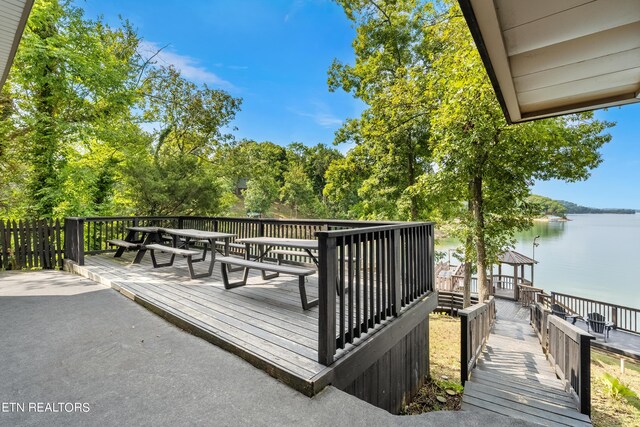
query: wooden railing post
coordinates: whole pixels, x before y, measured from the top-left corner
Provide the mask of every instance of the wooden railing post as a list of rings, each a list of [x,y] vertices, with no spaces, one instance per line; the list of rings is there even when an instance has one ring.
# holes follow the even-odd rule
[[[469,357],[469,349],[471,338],[469,335],[469,326],[468,313],[462,309],[458,314],[460,318],[461,326],[461,345],[460,362],[461,378],[461,382],[463,386],[469,377],[468,367]]]
[[[327,366],[333,363],[336,350],[336,282],[338,267],[338,263],[336,247],[336,237],[327,237],[326,232],[318,232],[319,277],[318,281],[319,287],[319,317],[318,322],[319,328],[318,359],[319,363]]]
[[[73,260],[79,265],[84,265],[84,218],[73,217],[69,218],[65,218],[64,226],[65,232],[64,238],[65,258]]]
[[[392,235],[392,247],[390,265],[391,269],[391,299],[392,315],[397,317],[400,312],[402,303],[402,290],[401,267],[401,229],[392,230],[391,237]]]
[[[591,417],[591,371],[590,367],[591,363],[590,352],[590,344],[592,337],[588,335],[580,335],[580,389],[579,393],[580,397],[580,412]]]

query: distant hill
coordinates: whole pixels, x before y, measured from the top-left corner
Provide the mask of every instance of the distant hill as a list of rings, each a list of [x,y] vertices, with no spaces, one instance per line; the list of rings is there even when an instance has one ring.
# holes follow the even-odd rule
[[[612,209],[604,209],[587,207],[563,200],[556,200],[546,197],[538,195],[532,195],[528,197],[527,201],[534,211],[539,213],[543,216],[558,216],[566,219],[566,214],[604,214],[608,213],[619,214],[634,214],[638,211],[635,209],[620,209],[616,208]]]
[[[633,209],[608,208],[606,209],[594,208],[578,205],[574,203],[562,200],[557,201],[564,206],[566,210],[566,214],[635,214],[637,210]]]

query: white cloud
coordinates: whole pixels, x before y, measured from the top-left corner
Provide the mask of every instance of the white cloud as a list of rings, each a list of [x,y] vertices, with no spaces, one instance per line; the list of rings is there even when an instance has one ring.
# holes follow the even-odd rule
[[[343,119],[336,116],[332,113],[327,105],[321,102],[313,101],[312,100],[313,112],[302,111],[295,109],[291,109],[289,110],[298,115],[298,116],[311,118],[315,123],[321,126],[328,128],[333,128],[338,126],[343,123]]]
[[[188,80],[198,83],[204,83],[226,89],[235,89],[235,86],[230,82],[223,79],[200,65],[197,59],[171,51],[169,47],[163,47],[153,42],[145,41],[141,41],[139,48],[139,52],[145,57],[150,57],[154,55],[153,60],[161,65],[172,65],[181,72],[181,75]]]
[[[318,124],[325,127],[334,127],[342,124],[343,120],[329,113],[322,112],[308,113],[301,112],[297,112],[298,115],[311,118]]]

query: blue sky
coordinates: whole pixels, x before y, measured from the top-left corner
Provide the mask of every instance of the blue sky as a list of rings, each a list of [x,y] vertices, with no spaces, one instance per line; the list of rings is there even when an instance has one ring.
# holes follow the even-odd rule
[[[270,141],[283,145],[298,141],[311,146],[318,143],[332,144],[334,133],[346,118],[357,117],[363,108],[362,103],[343,92],[330,93],[327,88],[327,70],[335,57],[346,63],[354,61],[351,43],[355,34],[340,7],[329,0],[194,0],[187,2],[160,0],[152,1],[110,0],[80,0],[75,3],[83,8],[90,19],[102,13],[108,23],[118,24],[118,14],[131,21],[144,41],[143,46],[149,53],[165,46],[159,58],[161,62],[175,64],[182,72],[183,76],[195,82],[226,90],[233,95],[243,98],[242,109],[234,122],[236,138],[247,138],[259,141]],[[640,146],[635,125],[640,116],[640,104],[597,112],[599,118],[617,122],[611,133],[614,139],[602,151],[604,161],[586,182],[568,184],[561,182],[537,182],[534,188],[535,193],[594,207],[623,207],[640,209]],[[343,153],[348,147],[341,146]]]

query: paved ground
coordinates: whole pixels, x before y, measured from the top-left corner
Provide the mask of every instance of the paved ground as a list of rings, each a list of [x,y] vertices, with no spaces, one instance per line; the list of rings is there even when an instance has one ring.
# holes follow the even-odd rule
[[[360,426],[407,425],[524,426],[529,424],[508,418],[465,413],[436,413],[412,417],[394,416],[331,387],[312,399],[305,397],[233,355],[182,331],[111,290],[82,278],[60,272],[43,271],[23,273],[0,273],[0,425],[24,426],[33,425],[114,425],[213,425],[217,426],[338,425]]]

